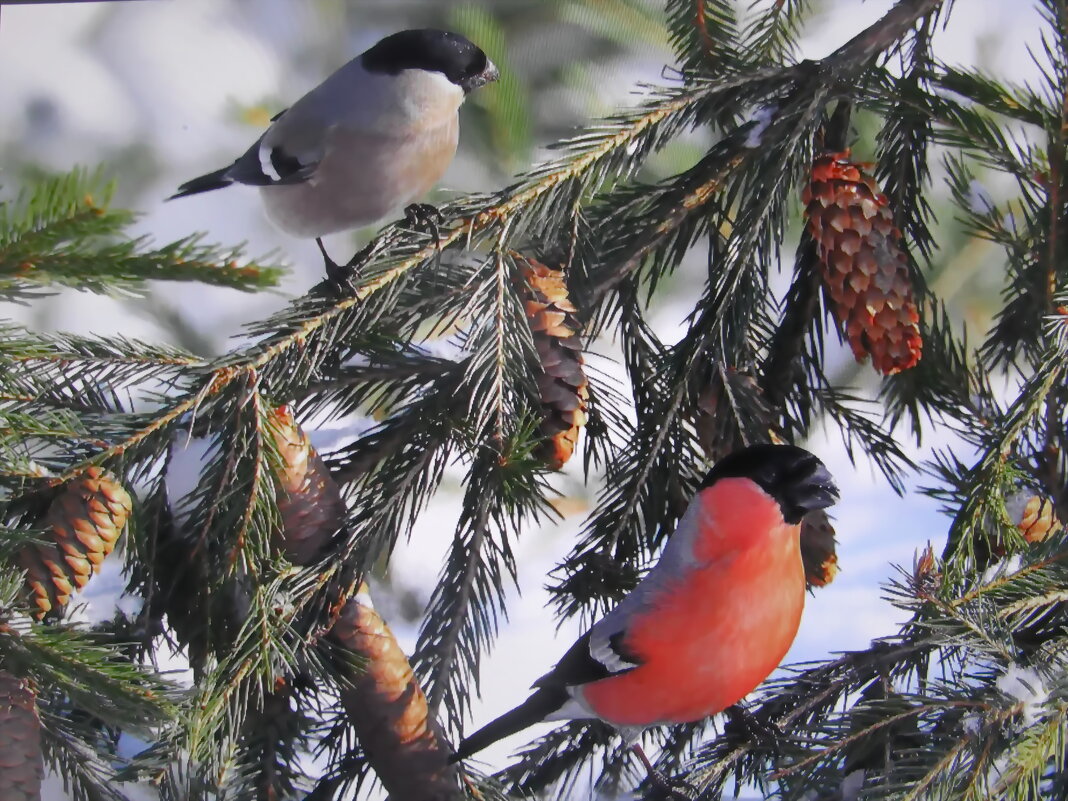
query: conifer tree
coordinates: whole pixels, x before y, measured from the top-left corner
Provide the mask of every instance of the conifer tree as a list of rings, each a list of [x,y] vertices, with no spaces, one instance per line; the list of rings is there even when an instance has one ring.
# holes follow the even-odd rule
[[[83,798],[121,798],[120,781],[152,781],[163,799],[332,799],[367,793],[373,777],[396,799],[588,796],[578,777],[593,766],[594,790],[660,797],[607,726],[570,722],[533,741],[493,778],[448,764],[449,746],[468,725],[482,656],[494,642],[517,571],[513,544],[552,518],[552,474],[575,452],[599,495],[572,550],[549,578],[557,615],[592,620],[621,598],[663,546],[710,461],[747,443],[803,440],[822,424],[882,471],[888,494],[922,468],[949,524],[888,589],[909,619],[894,636],[821,662],[796,666],[755,693],[743,717],[661,728],[644,735],[659,767],[691,795],[714,800],[734,791],[791,799],[1068,798],[1065,657],[1068,370],[1068,10],[1060,0],[1042,0],[1044,86],[1021,87],[940,61],[931,41],[940,24],[976,5],[938,0],[899,0],[882,19],[817,62],[794,57],[811,3],[787,0],[742,8],[727,0],[666,0],[676,68],[636,106],[588,127],[506,188],[445,204],[438,238],[396,222],[380,231],[350,288],[322,284],[251,330],[251,341],[214,360],[143,342],[38,334],[7,325],[0,334],[0,559],[0,749],[43,754]],[[273,271],[193,240],[157,248],[120,238],[125,216],[109,210],[82,173],[37,184],[0,212],[0,294],[26,303],[51,282],[102,292],[153,278],[209,281],[250,289],[271,282]],[[413,654],[404,655],[374,608],[363,578],[407,538],[450,464],[464,469],[462,511]],[[949,260],[944,215],[1000,249],[1004,273],[999,309],[989,330],[966,333],[928,282]],[[147,599],[137,623],[89,632],[61,623],[63,607],[122,532],[130,588]],[[678,342],[666,342],[651,324],[650,304],[688,252],[707,250],[707,276]],[[303,421],[375,409],[380,423],[325,459],[310,446]],[[653,184],[642,173],[650,157],[696,128],[712,142],[689,168]],[[839,342],[872,367],[880,388],[876,411],[828,372]],[[919,438],[947,425],[978,455],[944,452],[930,466],[911,465],[898,443],[904,432]],[[811,586],[834,579],[833,530],[826,517],[807,519],[803,537]],[[165,481],[177,441],[202,440],[206,453],[195,489],[178,499]],[[186,653],[197,682],[182,695],[151,670],[152,654],[172,643]],[[586,369],[584,357],[618,340],[628,383]],[[38,770],[0,773],[5,798],[32,798]],[[996,202],[976,190],[984,169],[1010,178],[1014,191]],[[149,745],[118,768],[117,733],[134,732]],[[447,358],[424,347],[448,330],[456,346]],[[935,213],[942,183],[949,187],[953,208]],[[772,279],[785,270],[790,288],[776,298]]]

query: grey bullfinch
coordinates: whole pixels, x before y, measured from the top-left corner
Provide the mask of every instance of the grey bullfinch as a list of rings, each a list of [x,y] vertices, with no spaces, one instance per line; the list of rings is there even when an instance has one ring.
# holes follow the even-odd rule
[[[234,183],[260,187],[267,214],[280,229],[299,237],[315,238],[327,262],[328,273],[338,268],[324,253],[321,236],[366,226],[410,206],[438,182],[453,158],[458,144],[458,110],[468,93],[498,78],[498,70],[478,46],[459,34],[433,29],[412,29],[389,35],[343,66],[276,117],[260,138],[231,165],[183,183],[171,199],[222,188]]]

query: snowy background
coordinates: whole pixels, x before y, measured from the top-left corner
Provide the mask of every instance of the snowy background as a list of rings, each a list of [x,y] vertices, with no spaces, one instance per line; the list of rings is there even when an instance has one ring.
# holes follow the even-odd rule
[[[117,204],[144,212],[135,229],[163,243],[201,230],[218,243],[247,242],[252,255],[277,251],[292,268],[280,291],[254,296],[211,287],[168,285],[146,301],[121,301],[70,292],[29,308],[0,304],[0,318],[13,318],[33,328],[174,341],[209,354],[224,351],[247,323],[272,312],[319,280],[321,264],[313,243],[290,238],[268,226],[253,190],[234,188],[172,203],[162,202],[181,182],[229,162],[253,141],[267,118],[382,35],[406,27],[448,24],[448,14],[435,2],[345,3],[340,0],[184,0],[180,1],[2,6],[0,19],[0,192],[10,197],[30,168],[62,169],[99,163],[120,182]],[[461,125],[463,145],[438,194],[503,186],[512,172],[543,156],[543,145],[597,114],[632,100],[635,81],[657,82],[671,52],[656,30],[599,50],[595,62],[581,64],[575,43],[602,33],[594,2],[555,3],[553,20],[532,12],[544,0],[503,0],[463,6],[530,17],[529,30],[503,29],[511,69],[529,94],[527,130],[532,148],[493,149],[476,93]],[[841,573],[832,585],[811,595],[790,662],[866,646],[872,638],[893,633],[903,617],[881,598],[880,584],[929,540],[939,549],[947,526],[933,502],[914,493],[898,498],[864,461],[853,466],[835,436],[816,436],[807,446],[825,460],[842,489],[842,502],[834,509]],[[559,627],[545,607],[544,576],[569,549],[598,488],[583,486],[575,463],[560,477],[562,524],[522,533],[517,554],[522,595],[513,599],[495,651],[486,662],[473,724],[480,724],[524,698],[529,683],[546,670],[579,632],[569,622]],[[1029,2],[974,0],[959,5],[951,28],[939,32],[935,50],[947,62],[981,67],[1019,82],[1038,82],[1030,53],[1038,42],[1038,16]],[[409,612],[431,596],[458,513],[457,496],[446,492],[432,503],[408,545],[399,547],[392,564],[391,593],[376,600],[408,649],[417,636]],[[1000,286],[1001,269],[995,253],[979,250],[961,255],[960,268],[937,277],[936,288],[954,300],[957,315],[975,325],[984,324],[989,292]],[[891,0],[843,0],[826,6],[805,42],[804,57],[821,58],[886,12]],[[73,613],[88,621],[110,618],[116,603],[131,613],[138,599],[121,598],[121,562],[114,557],[81,597],[86,606]],[[667,289],[660,313],[662,335],[678,329],[683,312],[671,302],[700,280],[702,267],[696,266]],[[949,431],[916,444],[901,434],[907,450],[917,461],[954,442]],[[486,766],[503,766],[511,750],[538,732],[528,731],[479,755]],[[843,351],[840,374],[874,395],[868,369],[855,372]],[[332,253],[345,254],[358,240],[345,234],[327,242]],[[67,798],[53,776],[44,797],[49,801]],[[329,442],[347,434],[343,428],[320,435]],[[569,65],[564,71],[546,69],[556,59]]]

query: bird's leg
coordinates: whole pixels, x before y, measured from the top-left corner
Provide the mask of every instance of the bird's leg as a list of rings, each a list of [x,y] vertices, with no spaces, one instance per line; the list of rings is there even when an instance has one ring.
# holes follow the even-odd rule
[[[328,255],[320,237],[315,239],[324,260],[327,282],[340,294],[351,294],[354,290],[353,280],[359,276],[361,267],[371,258],[378,243],[374,240],[360,250],[346,263],[342,265],[338,264]]]
[[[680,801],[691,801],[700,794],[698,789],[684,780],[672,780],[656,768],[638,743],[631,744],[631,749],[642,763],[646,770],[649,780],[668,797]],[[690,793],[681,791],[677,785],[684,785]]]
[[[735,704],[723,710],[728,720],[723,730],[725,736],[754,744],[763,750],[776,754],[780,751],[778,732],[775,728],[763,722],[741,704]]]
[[[351,281],[354,275],[351,264],[341,265],[334,261],[327,252],[321,238],[317,237],[315,241],[323,257],[326,276],[328,281],[340,292],[352,289]]]

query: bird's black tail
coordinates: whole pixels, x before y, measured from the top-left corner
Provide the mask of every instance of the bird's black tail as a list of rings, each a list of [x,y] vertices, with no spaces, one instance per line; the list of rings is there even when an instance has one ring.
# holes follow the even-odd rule
[[[181,185],[175,194],[167,198],[168,200],[210,191],[228,186],[234,181],[225,176],[230,168],[226,167],[216,171],[197,177]]]
[[[525,702],[494,720],[473,734],[463,740],[450,758],[450,762],[456,762],[466,758],[499,740],[543,720],[547,716],[561,707],[567,700],[567,692],[559,688],[542,688],[533,693]]]

